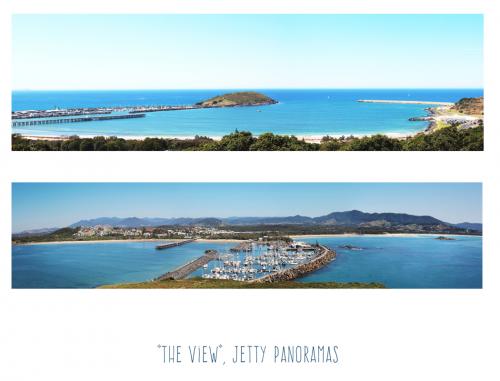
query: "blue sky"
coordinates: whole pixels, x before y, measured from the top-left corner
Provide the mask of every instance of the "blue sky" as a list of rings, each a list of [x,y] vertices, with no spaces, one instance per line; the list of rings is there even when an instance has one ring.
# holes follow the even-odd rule
[[[13,183],[13,231],[45,227],[63,227],[82,219],[101,217],[217,217],[240,216],[286,216],[299,214],[314,217],[332,212],[356,209],[368,212],[400,212],[419,215],[430,215],[448,222],[482,222],[482,188],[480,183]]]
[[[479,15],[46,15],[13,15],[13,89],[110,89],[307,88],[483,88],[483,17]]]

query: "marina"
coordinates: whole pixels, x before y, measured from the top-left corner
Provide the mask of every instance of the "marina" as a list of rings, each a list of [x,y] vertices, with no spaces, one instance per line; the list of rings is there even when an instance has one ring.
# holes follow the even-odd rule
[[[91,115],[108,114],[120,112],[126,112],[130,114],[136,114],[150,112],[166,111],[187,110],[199,108],[207,108],[215,106],[184,105],[178,106],[158,105],[153,106],[130,106],[102,107],[80,108],[59,109],[49,110],[25,110],[13,111],[11,116],[12,120],[25,119],[51,118],[60,117]]]
[[[270,282],[283,279],[292,280],[317,269],[335,259],[335,251],[320,245],[312,245],[301,242],[290,243],[282,241],[263,242],[255,241],[246,241],[232,248],[227,253],[217,253],[217,257],[203,266],[201,277],[205,279],[215,279],[245,281],[263,281]]]

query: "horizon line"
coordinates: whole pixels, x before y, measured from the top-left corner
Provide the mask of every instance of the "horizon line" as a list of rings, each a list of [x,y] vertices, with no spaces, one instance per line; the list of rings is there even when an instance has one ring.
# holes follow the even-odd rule
[[[206,88],[101,88],[103,89],[89,88],[74,89],[64,88],[53,88],[27,89],[25,88],[11,89],[11,92],[19,92],[23,91],[27,92],[48,91],[130,91],[184,91],[188,90],[192,91],[205,90],[484,90],[484,86],[482,87],[268,87],[250,87],[218,88],[214,87]]]

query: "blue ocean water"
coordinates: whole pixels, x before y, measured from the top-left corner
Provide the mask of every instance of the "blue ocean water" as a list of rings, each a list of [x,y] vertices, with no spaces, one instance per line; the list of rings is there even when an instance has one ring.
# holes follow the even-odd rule
[[[130,242],[83,243],[45,244],[35,245],[13,246],[12,251],[12,288],[93,288],[101,285],[128,282],[138,282],[152,279],[164,273],[172,270],[202,255],[205,250],[212,249],[223,251],[235,245],[230,243],[213,243],[195,242],[176,248],[164,250],[155,250],[156,242]]]
[[[279,101],[279,104],[259,107],[190,110],[148,113],[145,118],[64,124],[60,124],[13,128],[13,132],[29,135],[48,136],[70,135],[91,136],[164,136],[189,137],[197,135],[214,137],[226,135],[237,129],[249,131],[257,135],[266,132],[301,136],[348,135],[366,135],[378,133],[407,134],[421,131],[427,126],[427,122],[409,122],[409,117],[424,116],[427,105],[358,103],[359,99],[413,100],[453,102],[465,97],[475,97],[483,95],[483,89],[452,89],[344,90],[274,90],[258,90]],[[228,90],[135,90],[131,91],[13,91],[12,96],[12,111],[23,110],[86,107],[158,105],[188,105],[229,91]]]
[[[393,288],[482,288],[482,237],[470,236],[456,236],[454,241],[435,240],[436,236],[426,235],[421,236],[403,237],[361,236],[347,237],[310,237],[301,240],[313,243],[317,241],[337,251],[337,258],[327,266],[301,279],[302,282],[326,281],[353,282],[382,282],[386,287]],[[339,246],[351,245],[363,250],[354,250],[344,249]]]
[[[299,240],[313,243],[317,241],[337,250],[337,259],[325,267],[301,279],[302,282],[324,281],[353,282],[381,282],[390,288],[482,288],[482,237],[457,236],[455,241],[441,241],[432,236],[423,235],[407,237],[356,236],[352,237],[308,237]],[[90,288],[105,284],[145,281],[171,270],[203,254],[205,249],[215,249],[221,252],[227,251],[235,243],[199,242],[192,243],[173,249],[158,251],[154,249],[156,243],[150,242],[118,242],[120,243],[52,244],[12,246],[12,288]],[[363,250],[341,249],[341,245],[353,245]]]

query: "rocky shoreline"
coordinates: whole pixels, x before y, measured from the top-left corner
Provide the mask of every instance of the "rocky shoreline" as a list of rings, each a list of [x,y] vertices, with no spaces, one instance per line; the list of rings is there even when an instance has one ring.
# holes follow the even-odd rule
[[[483,124],[483,97],[477,98],[464,98],[453,104],[426,108],[425,110],[428,114],[427,116],[413,117],[408,119],[411,121],[425,121],[430,122],[424,131],[424,133],[431,133],[445,127],[456,126],[461,129],[467,129],[479,127]],[[464,106],[464,102],[466,106],[469,103],[474,106],[468,107]]]

